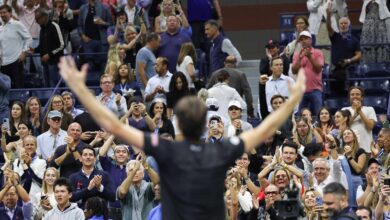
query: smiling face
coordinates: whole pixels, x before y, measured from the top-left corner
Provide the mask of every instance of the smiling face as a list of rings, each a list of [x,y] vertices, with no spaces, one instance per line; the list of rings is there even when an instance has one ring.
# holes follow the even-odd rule
[[[112,92],[112,91],[114,87],[113,78],[110,76],[106,76],[108,77],[103,77],[100,81],[100,88],[101,88],[103,93],[108,93]]]
[[[283,146],[282,153],[282,158],[285,163],[289,165],[292,165],[295,161],[297,157],[297,152],[295,148],[287,146],[285,146],[284,148]]]
[[[10,208],[8,209],[13,209],[17,206],[16,205],[18,199],[18,195],[15,187],[13,186],[11,186],[7,192],[5,194],[2,201],[5,207]]]
[[[348,129],[344,131],[343,134],[343,141],[345,144],[349,144],[353,142],[354,138],[353,131],[349,129]]]
[[[77,142],[80,140],[80,139],[82,131],[81,128],[80,124],[76,123],[71,123],[73,124],[70,124],[67,131],[68,135],[72,137],[76,143]]]
[[[37,146],[36,141],[32,136],[28,136],[23,139],[23,145],[25,152],[31,156],[35,154],[36,152]]]
[[[361,91],[359,89],[355,88],[353,89],[351,89],[349,93],[350,102],[352,103],[355,100],[362,102],[363,100],[363,95]]]
[[[39,101],[38,103],[37,99],[31,99],[28,105],[28,108],[31,114],[39,114],[40,108]]]
[[[330,114],[328,110],[326,109],[322,109],[320,112],[319,117],[320,115],[320,121],[323,123],[328,123],[328,122],[330,119]]]
[[[124,145],[117,145],[117,147],[115,149],[114,155],[116,163],[120,165],[123,165],[127,163],[130,158],[130,156],[128,150],[126,148],[128,147]]]
[[[330,170],[325,161],[315,161],[313,165],[314,171],[314,176],[316,179],[318,183],[322,183],[329,175],[329,172]]]
[[[53,97],[52,101],[51,105],[52,103],[52,110],[56,110],[59,111],[63,110],[64,105],[63,102],[62,97],[58,96],[54,96],[56,97]]]
[[[307,26],[305,21],[303,20],[305,19],[300,18],[296,20],[296,31],[299,33],[307,29]]]
[[[52,169],[47,169],[44,176],[44,180],[47,186],[53,186],[55,181],[58,178],[56,172]]]
[[[313,208],[316,204],[315,202],[316,196],[314,192],[315,191],[309,191],[305,194],[304,199],[304,201],[305,207],[309,208]]]
[[[347,119],[346,117],[343,117],[342,113],[338,111],[335,114],[335,118],[334,116],[335,121],[335,125],[339,127],[340,126],[346,123]]]
[[[12,13],[5,9],[1,9],[0,12],[0,16],[3,21],[7,23],[11,18],[12,17]]]
[[[241,117],[241,112],[242,110],[238,107],[236,106],[232,106],[228,108],[228,113],[231,120],[238,119],[242,118]]]
[[[286,171],[282,170],[278,170],[274,175],[275,175],[275,182],[274,184],[282,191],[287,187],[289,183],[288,174],[287,175]]]
[[[96,159],[96,158],[93,151],[92,150],[88,148],[84,148],[82,152],[81,159],[81,161],[83,165],[83,167],[93,167],[95,163]]]

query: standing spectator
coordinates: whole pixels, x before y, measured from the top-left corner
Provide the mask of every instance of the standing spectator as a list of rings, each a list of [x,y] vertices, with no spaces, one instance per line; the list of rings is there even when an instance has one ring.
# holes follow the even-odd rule
[[[49,124],[49,128],[48,130],[37,137],[37,147],[38,145],[37,153],[40,157],[48,161],[49,162],[51,162],[52,158],[54,152],[57,147],[62,145],[65,144],[65,139],[66,135],[67,135],[65,131],[61,129],[60,125],[61,125],[62,116],[61,112],[57,111],[58,110],[53,110],[48,113],[47,122]]]
[[[60,176],[63,177],[69,178],[70,175],[80,170],[82,165],[80,161],[80,157],[82,150],[87,144],[83,142],[80,138],[82,131],[80,124],[74,122],[69,126],[67,131],[67,135],[65,139],[66,144],[59,146],[55,151],[51,162],[51,166],[58,168],[60,171]]]
[[[119,117],[123,116],[127,110],[127,106],[125,98],[118,93],[116,95],[113,91],[114,85],[113,76],[107,74],[103,74],[100,78],[100,87],[102,91],[96,98],[97,99],[104,105],[112,111]]]
[[[61,95],[63,99],[65,104],[64,105],[64,111],[67,113],[72,115],[73,119],[77,116],[83,113],[83,110],[75,108],[75,98],[72,93],[68,91],[63,91]]]
[[[332,45],[331,50],[331,64],[332,64],[330,76],[331,78],[335,78],[337,80],[335,82],[329,81],[330,86],[330,90],[335,94],[342,96],[346,95],[345,81],[347,78],[347,70],[351,65],[360,61],[362,54],[360,47],[359,41],[350,32],[350,22],[349,18],[345,17],[340,18],[338,22],[339,24],[339,32],[332,28],[331,23],[330,17],[332,12],[332,4],[330,3],[327,9],[327,27],[330,40]]]
[[[73,196],[73,191],[72,186],[68,179],[64,178],[60,178],[55,181],[54,188],[55,198],[58,206],[54,206],[52,210],[47,213],[43,219],[43,220],[62,219],[83,220],[85,219],[84,215],[83,210],[78,207],[76,203],[71,203],[70,200]]]
[[[229,86],[228,85],[229,77],[229,73],[226,71],[222,70],[217,77],[217,79],[218,83],[213,86],[212,88],[208,89],[209,95],[209,97],[213,97],[218,99],[219,106],[218,113],[222,116],[226,118],[229,118],[228,109],[229,102],[232,100],[238,100],[241,104],[242,108],[240,108],[244,111],[246,111],[246,104],[244,101],[235,89]]]
[[[193,33],[192,37],[192,41],[196,49],[202,49],[207,54],[209,50],[209,43],[207,37],[205,33],[205,22],[211,19],[218,19],[218,23],[220,27],[223,25],[223,18],[222,11],[220,5],[220,0],[189,0],[187,4],[188,19],[192,29]]]
[[[59,58],[63,55],[63,51],[65,46],[64,40],[59,25],[53,21],[49,20],[49,11],[43,8],[40,8],[35,11],[35,18],[37,22],[41,27],[39,41],[39,46],[33,51],[40,52],[41,60],[44,65],[45,69],[45,75],[44,79],[46,87],[55,87],[59,79],[58,69],[57,65],[59,61]]]
[[[32,214],[33,210],[33,206],[30,199],[28,194],[20,183],[19,179],[17,174],[10,172],[11,173],[7,178],[7,180],[4,186],[0,192],[0,200],[2,205],[3,205],[0,209],[0,219],[31,219]],[[22,207],[18,206],[18,202],[19,196],[23,203]]]
[[[390,29],[390,13],[385,0],[379,0],[373,1],[365,0],[363,3],[362,10],[359,19],[360,22],[363,23],[361,36],[360,39],[360,43],[362,46],[362,51],[363,55],[362,59],[364,63],[372,63],[389,62],[390,58],[390,45],[382,45],[390,43],[390,31],[387,29]],[[386,22],[388,24],[386,27]]]
[[[190,91],[188,87],[188,83],[186,78],[184,74],[180,72],[175,72],[177,73],[173,74],[170,82],[169,88],[169,92],[167,95],[167,115],[170,120],[171,118],[174,113],[173,111],[178,101],[182,98],[186,96],[191,95]],[[175,131],[176,133],[176,128]]]
[[[159,48],[160,44],[160,36],[157,34],[152,32],[147,35],[146,40],[146,45],[138,51],[137,55],[136,56],[136,79],[140,86],[140,88],[144,90],[146,86],[148,80],[156,74],[155,69],[156,58],[154,54],[154,50],[155,51]]]
[[[295,75],[301,67],[305,70],[305,74],[307,78],[306,83],[306,89],[305,94],[300,104],[299,109],[303,108],[308,107],[313,114],[317,115],[322,104],[322,92],[323,88],[322,83],[322,68],[324,65],[324,59],[323,55],[321,51],[312,47],[312,38],[311,34],[307,31],[302,31],[299,36],[299,40],[303,47],[301,51],[295,53],[293,59],[292,71]]]
[[[196,72],[195,68],[197,60],[197,57],[195,49],[192,43],[188,42],[189,43],[183,43],[181,46],[180,52],[178,57],[178,61],[176,66],[176,70],[185,74],[186,78],[187,78],[188,84],[189,89],[195,90],[195,87],[194,82],[196,79]]]
[[[349,89],[348,95],[349,93],[349,99],[351,106],[349,107],[343,108],[343,110],[347,110],[351,112],[350,127],[358,134],[359,140],[358,140],[360,147],[364,149],[366,153],[370,153],[370,145],[373,140],[372,130],[377,120],[376,114],[374,108],[370,106],[363,106],[364,96],[364,88],[354,86]]]
[[[152,169],[149,167],[145,168],[138,160],[131,160],[126,164],[127,176],[126,178],[118,188],[116,193],[117,197],[121,202],[123,208],[122,213],[123,219],[128,219],[137,220],[146,219],[149,213],[153,207],[154,194],[153,189],[153,184],[158,184],[159,179],[157,175],[152,179],[153,183],[144,181],[143,179],[145,170]]]
[[[37,147],[37,141],[35,137],[28,135],[23,140],[23,147],[24,151],[20,154],[19,158],[14,161],[13,168],[16,173],[18,173],[22,181],[26,181],[26,179],[32,178],[32,183],[29,192],[30,198],[34,197],[37,193],[41,192],[41,188],[44,171],[46,170],[46,161],[38,157],[36,153]]]
[[[81,38],[79,33],[78,32],[77,23],[78,25],[78,19],[80,12],[80,7],[88,2],[88,0],[67,0],[67,2],[69,9],[71,9],[73,13],[73,18],[71,26],[72,29],[70,33],[70,39],[72,47],[72,51],[74,52],[78,52],[79,48],[81,45]]]
[[[169,60],[169,64],[168,68],[170,72],[175,72],[178,59],[180,51],[182,44],[186,43],[191,42],[191,39],[184,33],[180,31],[180,26],[179,19],[175,16],[169,16],[167,19],[167,30],[161,34],[161,44],[156,53],[158,56],[165,57]]]
[[[7,75],[11,78],[11,82],[12,88],[23,88],[24,79],[23,66],[22,63],[26,60],[26,55],[32,42],[31,36],[26,27],[19,21],[12,19],[12,8],[7,5],[2,5],[0,8],[0,16],[3,21],[3,25],[0,28],[0,51],[2,52],[0,58],[0,71]]]
[[[360,206],[357,208],[356,215],[360,218],[358,219],[365,220],[372,220],[372,216],[373,217],[371,208],[364,206]]]
[[[19,5],[17,0],[12,0],[12,6],[18,17],[20,21],[28,30],[32,38],[32,43],[31,48],[36,48],[39,44],[39,39],[40,27],[35,18],[35,11],[40,7],[46,7],[46,1],[40,0],[38,5],[35,3],[38,1],[30,0],[25,1],[25,5]],[[36,72],[39,77],[43,76],[43,69],[40,58],[36,56],[27,57],[24,67],[26,73],[30,73],[30,64],[32,59]]]
[[[66,52],[70,53],[72,52],[71,47],[68,47],[69,37],[70,31],[72,30],[73,14],[72,10],[65,4],[67,4],[66,0],[54,0],[53,2],[52,11],[51,9],[52,20],[57,23],[60,28],[63,37],[64,43],[64,47],[66,51]]]
[[[253,129],[252,125],[245,121],[241,120],[242,108],[240,102],[236,100],[233,100],[229,102],[228,108],[229,120],[230,118],[229,124],[226,125],[226,129],[227,133],[226,136],[229,137],[233,136],[237,136],[243,132],[248,130]]]
[[[121,43],[121,44],[125,42],[124,36],[126,25],[127,27],[127,17],[126,12],[122,10],[123,11],[119,11],[116,15],[116,23],[108,28],[107,31],[107,41],[109,45],[115,44],[117,43]]]
[[[132,69],[136,69],[136,57],[138,52],[143,46],[143,41],[145,37],[146,33],[142,33],[142,29],[140,33],[136,30],[134,26],[132,26],[128,25],[125,30],[124,35],[124,44],[121,45],[121,48],[125,50],[125,57],[123,61],[124,62],[130,65]]]
[[[73,187],[75,191],[72,196],[71,201],[78,202],[80,208],[84,208],[85,202],[90,198],[96,196],[111,201],[115,201],[115,191],[113,183],[108,173],[98,170],[94,168],[96,160],[96,153],[94,149],[89,146],[85,146],[82,151],[81,158],[82,166],[81,170],[77,172],[72,174],[69,178]]]
[[[260,75],[268,75],[268,76],[272,75],[271,64],[273,59],[279,57],[282,59],[283,63],[283,72],[281,72],[285,75],[288,75],[288,73],[290,65],[290,61],[285,54],[279,56],[279,42],[271,39],[267,43],[265,47],[266,57],[260,59],[259,71]]]
[[[211,41],[212,45],[210,49],[209,55],[210,59],[210,65],[209,72],[211,73],[221,68],[223,68],[225,59],[228,55],[232,55],[237,59],[237,64],[242,61],[241,56],[239,52],[234,46],[229,39],[225,38],[219,31],[219,23],[215,20],[210,20],[205,23],[205,31],[206,35]]]
[[[8,98],[9,96],[9,91],[11,87],[11,78],[7,75],[0,72],[0,120],[2,123],[4,118],[9,118],[9,106],[8,108],[9,102]]]
[[[136,0],[127,0],[127,4],[124,6],[124,10],[127,16],[127,19],[128,23],[133,25],[136,27],[140,28],[143,24],[147,19],[144,18],[145,15],[143,9],[136,5]]]
[[[347,192],[343,185],[340,183],[336,182],[332,182],[325,186],[323,190],[324,195],[323,196],[323,207],[326,212],[327,217],[333,219],[337,220],[341,220],[346,218],[356,220],[358,219],[354,212],[350,207],[348,203],[348,199]],[[329,213],[333,214],[331,215],[333,216],[329,216]]]
[[[245,73],[240,71],[241,70],[237,69],[237,64],[236,66],[237,61],[235,57],[231,55],[228,55],[225,60],[225,64],[224,68],[223,68],[212,73],[212,74],[206,86],[207,89],[211,88],[213,85],[217,83],[217,77],[219,73],[223,70],[228,72],[229,76],[229,80],[228,85],[233,88],[239,93],[241,97],[245,97],[245,101],[247,105],[247,115],[253,118],[254,117],[253,100],[251,89],[249,85],[249,83]]]
[[[157,74],[150,78],[147,83],[145,90],[145,101],[148,102],[152,101],[155,98],[160,98],[166,100],[166,95],[169,91],[169,85],[172,77],[172,73],[168,71],[169,62],[167,58],[163,57],[158,57],[156,61],[156,64],[155,69]]]
[[[176,4],[172,1],[174,0],[163,0],[160,5],[161,10],[160,11],[160,15],[155,18],[154,23],[155,32],[157,33],[161,33],[167,31],[167,20],[169,16],[176,16]]]
[[[102,53],[107,51],[107,29],[112,23],[112,18],[108,7],[97,0],[88,0],[88,3],[81,6],[79,15],[78,20],[78,30],[81,37],[82,42],[85,53]],[[105,63],[106,56],[101,54],[97,56],[90,54],[85,56],[85,57],[90,64],[90,68],[95,67],[99,71]]]
[[[295,32],[293,38],[292,36],[291,42],[289,42],[285,48],[283,53],[287,54],[285,55],[290,59],[290,63],[292,61],[292,57],[295,52],[300,51],[301,51],[302,47],[302,46],[299,40],[298,41],[299,36],[302,31],[308,31],[309,26],[309,22],[306,16],[296,16],[294,20],[295,20],[294,25],[295,23]]]

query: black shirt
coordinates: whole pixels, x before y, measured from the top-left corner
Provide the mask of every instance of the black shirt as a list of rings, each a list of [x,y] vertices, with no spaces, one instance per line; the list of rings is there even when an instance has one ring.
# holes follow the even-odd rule
[[[82,167],[82,163],[78,160],[74,160],[73,153],[72,155],[68,155],[61,165],[62,166],[58,166],[55,162],[55,160],[64,154],[66,150],[67,144],[60,146],[56,149],[52,160],[50,166],[57,168],[57,169],[60,168],[60,176],[63,177],[69,178],[71,174],[78,172]],[[81,154],[83,149],[87,144],[81,141],[80,142],[76,147],[77,151]]]
[[[357,163],[358,161],[359,156],[363,154],[365,155],[365,150],[361,148],[359,148],[356,153],[353,157],[353,158]],[[351,169],[351,174],[354,175],[361,175],[361,174],[363,170],[359,173],[356,172],[350,163],[350,160],[348,160],[348,163]]]
[[[244,153],[244,144],[240,138],[236,137],[232,137],[222,142],[212,144],[206,143],[196,144],[188,141],[176,142],[171,142],[160,138],[155,134],[146,134],[144,150],[146,154],[149,154],[155,158],[159,166],[160,170],[162,201],[162,213],[163,219],[175,220],[178,219],[210,220],[219,219],[225,219],[225,214],[224,199],[223,195],[224,191],[224,182],[227,169],[239,157]]]
[[[94,22],[94,18],[96,15],[96,8],[93,6],[89,5],[89,7],[87,15],[85,21],[85,35],[94,40],[100,40],[99,27]]]

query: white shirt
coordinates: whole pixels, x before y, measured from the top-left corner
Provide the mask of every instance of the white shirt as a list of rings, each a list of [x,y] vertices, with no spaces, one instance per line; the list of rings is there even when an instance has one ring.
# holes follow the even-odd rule
[[[35,156],[32,160],[30,167],[32,169],[36,176],[40,178],[41,179],[43,179],[44,172],[47,164],[45,160],[41,159],[37,156]],[[29,193],[30,198],[31,198],[36,194],[41,192],[41,188],[40,184],[33,179],[31,187]],[[16,171],[21,177],[24,173],[23,167],[22,165],[19,161],[19,159],[16,159],[13,164],[14,168],[15,173]]]
[[[281,75],[278,79],[274,79],[273,75],[268,80],[265,85],[266,99],[268,109],[269,113],[273,111],[271,104],[271,98],[275,95],[281,95],[285,97],[289,97],[290,93],[288,89],[288,87],[289,83],[293,84],[294,80],[288,76],[281,74]]]
[[[348,191],[348,184],[345,173],[344,172],[342,169],[340,160],[329,160],[330,165],[330,169],[328,177],[323,181],[320,183],[317,182],[316,178],[313,178],[313,185],[316,190],[322,195],[323,195],[323,188],[328,184],[334,182],[340,182]]]
[[[15,62],[19,57],[22,52],[28,50],[32,43],[32,39],[30,34],[27,29],[22,23],[11,18],[9,22],[0,26],[0,49],[1,65],[4,66]]]
[[[364,124],[359,114],[351,124],[351,128],[355,133],[357,135],[360,148],[363,148],[367,153],[371,153],[370,145],[373,140],[372,131],[373,130],[368,130]],[[369,120],[374,120],[374,122],[377,122],[377,119],[375,111],[373,107],[366,106],[362,106],[362,111],[366,116]],[[342,109],[345,110],[345,109],[350,111],[352,116],[356,113],[355,112],[352,108],[353,107],[347,107]]]
[[[162,86],[165,92],[169,92],[169,86],[172,76],[172,75],[168,70],[167,73],[163,76],[155,75],[148,80],[145,90],[145,97],[150,94],[152,94],[157,86]],[[161,98],[165,100],[166,100],[166,95],[162,93],[157,93],[154,98]]]
[[[310,13],[309,18],[308,20],[310,25],[309,29],[312,34],[317,35],[319,31],[322,19],[324,17],[326,18],[327,14],[326,11],[328,6],[328,2],[330,2],[330,0],[307,0],[307,8]],[[332,12],[331,20],[331,24],[332,28],[335,32],[339,32],[338,26],[338,22],[336,19],[336,13],[341,19],[341,17],[345,17],[348,15],[347,10],[347,5],[345,1],[346,0],[334,0],[332,6],[333,14]]]
[[[24,6],[18,5],[20,13],[18,15],[19,18],[21,23],[25,26],[31,35],[31,37],[37,39],[39,38],[40,30],[41,29],[38,23],[36,22],[35,17],[35,12],[39,7],[39,5],[34,6],[30,11],[26,6]]]
[[[128,5],[125,6],[125,11],[128,19],[128,23],[134,24],[134,20],[136,9],[135,5],[132,9],[129,9]]]
[[[229,39],[225,38],[222,43],[222,45],[221,50],[226,53],[230,55],[233,55],[236,59],[237,60],[236,65],[238,65],[242,60],[242,58],[238,50],[237,50]]]
[[[187,70],[188,65],[191,64],[193,65],[193,60],[192,60],[191,56],[185,56],[181,64],[176,66],[176,70],[182,72],[186,77],[188,84],[188,88],[195,88],[193,81],[189,74]],[[195,75],[195,70],[194,66],[192,66],[193,72]]]
[[[42,158],[46,160],[53,155],[58,146],[60,146],[66,144],[65,139],[66,135],[67,137],[67,132],[61,129],[60,130],[58,134],[56,135],[56,139],[55,141],[55,136],[51,133],[50,128],[49,130],[42,134],[37,137],[37,144],[38,146],[37,151],[37,155],[41,156]]]

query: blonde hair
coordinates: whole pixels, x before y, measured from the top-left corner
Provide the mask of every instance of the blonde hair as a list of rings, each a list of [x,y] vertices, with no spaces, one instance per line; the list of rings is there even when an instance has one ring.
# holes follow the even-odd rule
[[[118,53],[118,50],[120,45],[118,44],[114,44],[110,46],[107,57],[107,62],[106,67],[104,73],[107,74],[110,69],[111,64],[117,65],[116,66],[116,68],[114,72],[115,73],[121,63],[121,61],[120,57]]]
[[[58,170],[54,167],[50,167],[48,168],[44,171],[42,185],[42,190],[44,194],[46,194],[48,190],[47,189],[47,185],[44,179],[45,179],[45,174],[46,176],[47,171],[51,170],[54,171],[56,178],[57,179],[58,179],[60,175]]]
[[[175,6],[173,0],[163,0],[160,5],[160,15],[158,16],[165,16],[164,13],[164,4],[167,3],[172,3],[172,9],[171,13],[166,16],[167,17],[171,15],[174,15],[175,17]]]

